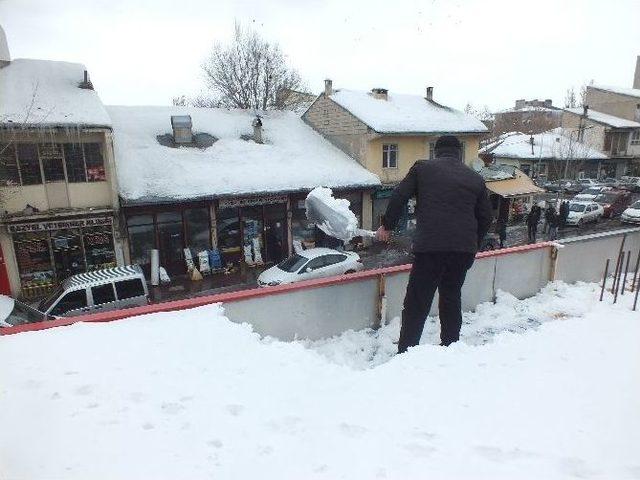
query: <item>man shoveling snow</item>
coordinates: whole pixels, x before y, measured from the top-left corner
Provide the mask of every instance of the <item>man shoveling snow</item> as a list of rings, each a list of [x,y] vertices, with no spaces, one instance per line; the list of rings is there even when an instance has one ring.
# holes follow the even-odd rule
[[[436,159],[416,162],[399,185],[395,188],[380,227],[374,236],[380,241],[387,242],[403,213],[409,199],[415,196],[417,226],[413,241],[414,260],[404,302],[398,352],[402,353],[412,346],[418,345],[437,288],[439,295],[439,310],[441,326],[441,344],[446,346],[458,340],[462,321],[461,304],[461,289],[468,270],[472,265],[480,242],[488,232],[492,215],[484,181],[480,175],[467,167],[462,161],[462,146],[455,136],[442,136],[437,142],[435,148]],[[349,210],[347,201],[333,199],[330,189],[317,188],[310,193],[306,201],[308,218],[327,234],[346,241],[358,235],[366,235],[368,231],[358,230],[356,216]]]

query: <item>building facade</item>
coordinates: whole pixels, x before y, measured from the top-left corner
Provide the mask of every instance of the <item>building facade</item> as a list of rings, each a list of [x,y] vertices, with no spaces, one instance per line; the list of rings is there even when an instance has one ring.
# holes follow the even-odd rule
[[[541,100],[528,100],[520,99],[515,101],[515,107],[494,113],[493,134],[496,136],[509,132],[520,132],[530,134],[536,134],[556,128],[561,125],[562,113],[562,109],[553,106],[551,99]]]
[[[118,206],[110,119],[92,86],[83,64],[22,59],[5,62],[0,71],[0,191],[1,212],[0,241],[3,263],[0,267],[0,284],[5,285],[5,292],[28,300],[44,296],[70,275],[123,263],[118,234]]]
[[[446,134],[456,135],[463,144],[463,155],[465,163],[470,164],[477,160],[480,139],[488,131],[482,122],[470,116],[439,104],[433,100],[433,88],[429,87],[425,96],[392,94],[382,87],[366,92],[342,89],[334,91],[331,80],[325,80],[325,92],[319,95],[302,117],[304,121],[365,168],[379,177],[383,184],[374,191],[371,206],[372,227],[377,228],[394,186],[403,179],[416,160],[433,158],[435,142],[439,136]]]

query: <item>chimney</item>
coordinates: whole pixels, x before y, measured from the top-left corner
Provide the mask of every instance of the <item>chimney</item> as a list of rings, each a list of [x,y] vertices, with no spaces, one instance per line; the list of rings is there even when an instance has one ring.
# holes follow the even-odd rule
[[[83,79],[79,84],[79,88],[93,90],[93,86],[90,80],[87,70],[84,70],[83,75]]]
[[[324,94],[325,97],[329,97],[333,92],[332,84],[332,80],[330,79],[325,79],[325,83]]]
[[[388,90],[383,88],[373,88],[371,91],[374,97],[374,98],[378,99],[387,100],[388,98]]]
[[[638,56],[637,57],[636,64],[634,76],[633,87],[635,89],[640,89],[640,55]]]
[[[254,132],[253,136],[255,143],[261,144],[263,143],[262,134],[262,122],[260,118],[256,116],[256,117],[252,123]]]
[[[589,116],[588,115],[589,106],[588,105],[584,105],[583,108],[583,116],[585,117]]]
[[[10,54],[6,37],[4,31],[0,25],[0,68],[7,66],[11,61]]]
[[[523,99],[519,99],[515,101],[515,108],[516,110],[521,109],[525,107],[526,101]]]
[[[175,144],[180,145],[189,144],[193,143],[192,122],[190,115],[173,115],[171,118],[171,122],[173,133],[173,139]]]
[[[433,88],[435,87],[429,86],[426,89],[426,99],[429,101],[433,101]]]

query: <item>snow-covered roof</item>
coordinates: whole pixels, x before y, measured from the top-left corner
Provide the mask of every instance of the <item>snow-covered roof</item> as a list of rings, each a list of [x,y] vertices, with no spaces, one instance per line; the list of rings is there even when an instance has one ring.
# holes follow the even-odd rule
[[[294,191],[322,186],[338,188],[380,185],[380,179],[315,132],[293,112],[268,112],[262,115],[264,145],[240,138],[252,134],[254,114],[249,111],[185,107],[137,107],[111,106],[107,109],[113,121],[114,139],[119,191],[122,198],[131,202],[162,201],[166,199],[193,199],[228,195]],[[206,133],[219,139],[208,148],[182,147],[176,148],[160,145],[156,136],[171,133],[170,115],[192,115],[194,133]]]
[[[547,132],[531,135],[518,132],[510,132],[502,135],[495,141],[480,149],[480,154],[490,154],[498,158],[541,159],[552,159],[559,160],[580,158],[585,159],[603,159],[608,158],[606,155],[582,142],[576,141],[560,128],[556,128]],[[533,149],[530,143],[533,136]]]
[[[23,59],[15,59],[6,66],[0,69],[0,125],[15,124],[22,126],[68,127],[77,126],[110,127],[111,121],[98,95],[94,90],[79,88],[79,84],[83,81],[86,68],[83,64],[43,60]]]
[[[370,92],[341,89],[334,92],[329,98],[334,101],[377,132],[382,133],[398,133],[402,134],[417,133],[467,133],[486,132],[487,128],[482,122],[474,117],[457,110],[437,104],[418,95],[397,94],[389,92],[387,96],[387,100],[375,98]]]
[[[534,112],[545,113],[550,113],[561,112],[562,109],[556,107],[552,107],[536,106],[527,105],[520,108],[513,107],[503,110],[496,112],[497,114],[504,113]]]
[[[640,98],[640,89],[619,87],[615,86],[599,85],[592,85],[588,87],[620,94]]]
[[[597,111],[590,108],[587,111],[587,119],[616,128],[640,128],[640,123]],[[566,111],[576,115],[583,115],[583,108],[567,108]]]

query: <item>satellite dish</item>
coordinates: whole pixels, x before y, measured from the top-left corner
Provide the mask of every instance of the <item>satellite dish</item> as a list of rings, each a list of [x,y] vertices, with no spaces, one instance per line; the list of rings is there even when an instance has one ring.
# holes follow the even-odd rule
[[[472,163],[472,167],[474,171],[479,172],[484,168],[484,162],[479,159],[475,159]]]

